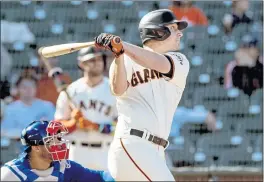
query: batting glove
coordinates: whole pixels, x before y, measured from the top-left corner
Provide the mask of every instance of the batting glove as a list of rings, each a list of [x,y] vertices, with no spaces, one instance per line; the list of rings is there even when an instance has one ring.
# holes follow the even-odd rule
[[[104,48],[109,50],[113,52],[116,58],[117,57],[118,57],[124,53],[124,51],[121,38],[117,36],[110,34],[105,33],[101,33],[100,35],[94,38],[95,42],[95,45],[98,47]]]

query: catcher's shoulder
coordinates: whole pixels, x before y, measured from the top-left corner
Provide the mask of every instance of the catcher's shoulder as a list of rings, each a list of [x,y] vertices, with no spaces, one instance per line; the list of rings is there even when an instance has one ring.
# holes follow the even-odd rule
[[[20,181],[20,180],[10,169],[10,168],[5,165],[1,167],[1,181]]]
[[[84,169],[85,167],[78,163],[72,160],[67,160],[67,163],[70,164],[70,168],[65,168],[68,170],[72,171],[77,172],[81,169]]]

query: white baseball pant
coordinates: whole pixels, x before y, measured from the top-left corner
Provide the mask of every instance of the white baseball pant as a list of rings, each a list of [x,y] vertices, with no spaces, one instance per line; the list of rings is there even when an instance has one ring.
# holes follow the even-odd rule
[[[108,154],[108,169],[113,178],[117,181],[175,181],[175,180],[168,167],[166,164],[164,149],[163,147],[152,143],[144,139],[140,138],[136,136],[127,136],[124,138],[115,138],[111,144]]]
[[[67,136],[67,137],[70,141],[74,141],[75,145],[71,144],[69,155],[69,159],[74,161],[77,162],[85,167],[98,170],[107,170],[107,162],[109,146],[108,143],[109,143],[113,140],[113,136],[104,135],[96,132],[91,132],[76,131]],[[101,147],[95,147],[89,146],[92,144],[101,144]]]

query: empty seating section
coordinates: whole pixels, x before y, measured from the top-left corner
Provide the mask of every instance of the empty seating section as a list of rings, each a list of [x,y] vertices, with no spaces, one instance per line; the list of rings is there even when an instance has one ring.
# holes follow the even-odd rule
[[[224,34],[222,26],[222,19],[225,14],[231,12],[231,6],[227,6],[221,1],[194,1],[195,5],[203,9],[209,20],[209,27],[190,27],[183,31],[182,46],[181,51],[188,57],[191,67],[186,86],[180,105],[204,105],[206,109],[215,111],[217,119],[223,123],[220,130],[216,132],[199,132],[207,127],[203,124],[184,124],[181,130],[181,138],[170,138],[171,144],[167,153],[175,166],[181,166],[180,162],[184,161],[190,165],[207,166],[212,164],[233,166],[237,165],[248,166],[261,166],[261,161],[257,154],[262,151],[263,120],[262,115],[262,90],[257,90],[249,97],[240,91],[224,89],[219,80],[223,77],[226,64],[234,59],[234,52],[239,45],[243,36],[247,32],[252,32],[259,36],[260,46],[263,39],[261,30],[252,30],[252,26],[244,24],[236,26],[229,37]],[[139,20],[145,13],[158,7],[164,8],[167,2],[141,1],[132,2],[128,1],[90,2],[73,2],[67,1],[41,2],[35,1],[28,4],[18,2],[1,2],[1,20],[21,22],[27,23],[29,28],[36,37],[37,46],[51,45],[60,43],[92,41],[95,36],[102,32],[108,32],[119,35],[123,39],[134,44],[141,45],[138,29]],[[20,67],[30,65],[30,56],[34,51],[27,42],[23,51],[14,50],[13,44],[3,44],[14,59],[14,70],[18,71]],[[77,79],[80,75],[76,62],[76,53],[59,57],[59,66],[71,75],[73,80]],[[250,12],[255,23],[260,23],[262,28],[263,18],[263,1],[250,1]],[[2,153],[9,161],[13,156],[8,155],[8,150],[14,150],[7,147],[13,145],[5,142],[1,147]],[[214,27],[217,33],[209,33]],[[260,112],[255,112],[258,107]]]

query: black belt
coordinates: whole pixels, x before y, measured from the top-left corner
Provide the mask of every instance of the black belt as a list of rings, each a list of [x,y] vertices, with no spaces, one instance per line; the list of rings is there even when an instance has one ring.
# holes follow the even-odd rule
[[[148,139],[147,140],[153,143],[164,147],[165,148],[167,148],[169,144],[170,143],[166,140],[150,134]],[[130,135],[134,135],[139,137],[142,138],[144,134],[144,131],[142,131],[135,129],[131,129],[130,131]]]
[[[83,147],[88,147],[97,148],[101,148],[103,144],[101,143],[103,142],[94,143],[82,142],[79,144]],[[71,141],[71,143],[74,147],[76,144],[76,142],[75,141]],[[108,141],[107,146],[110,146],[111,142],[109,142]]]

